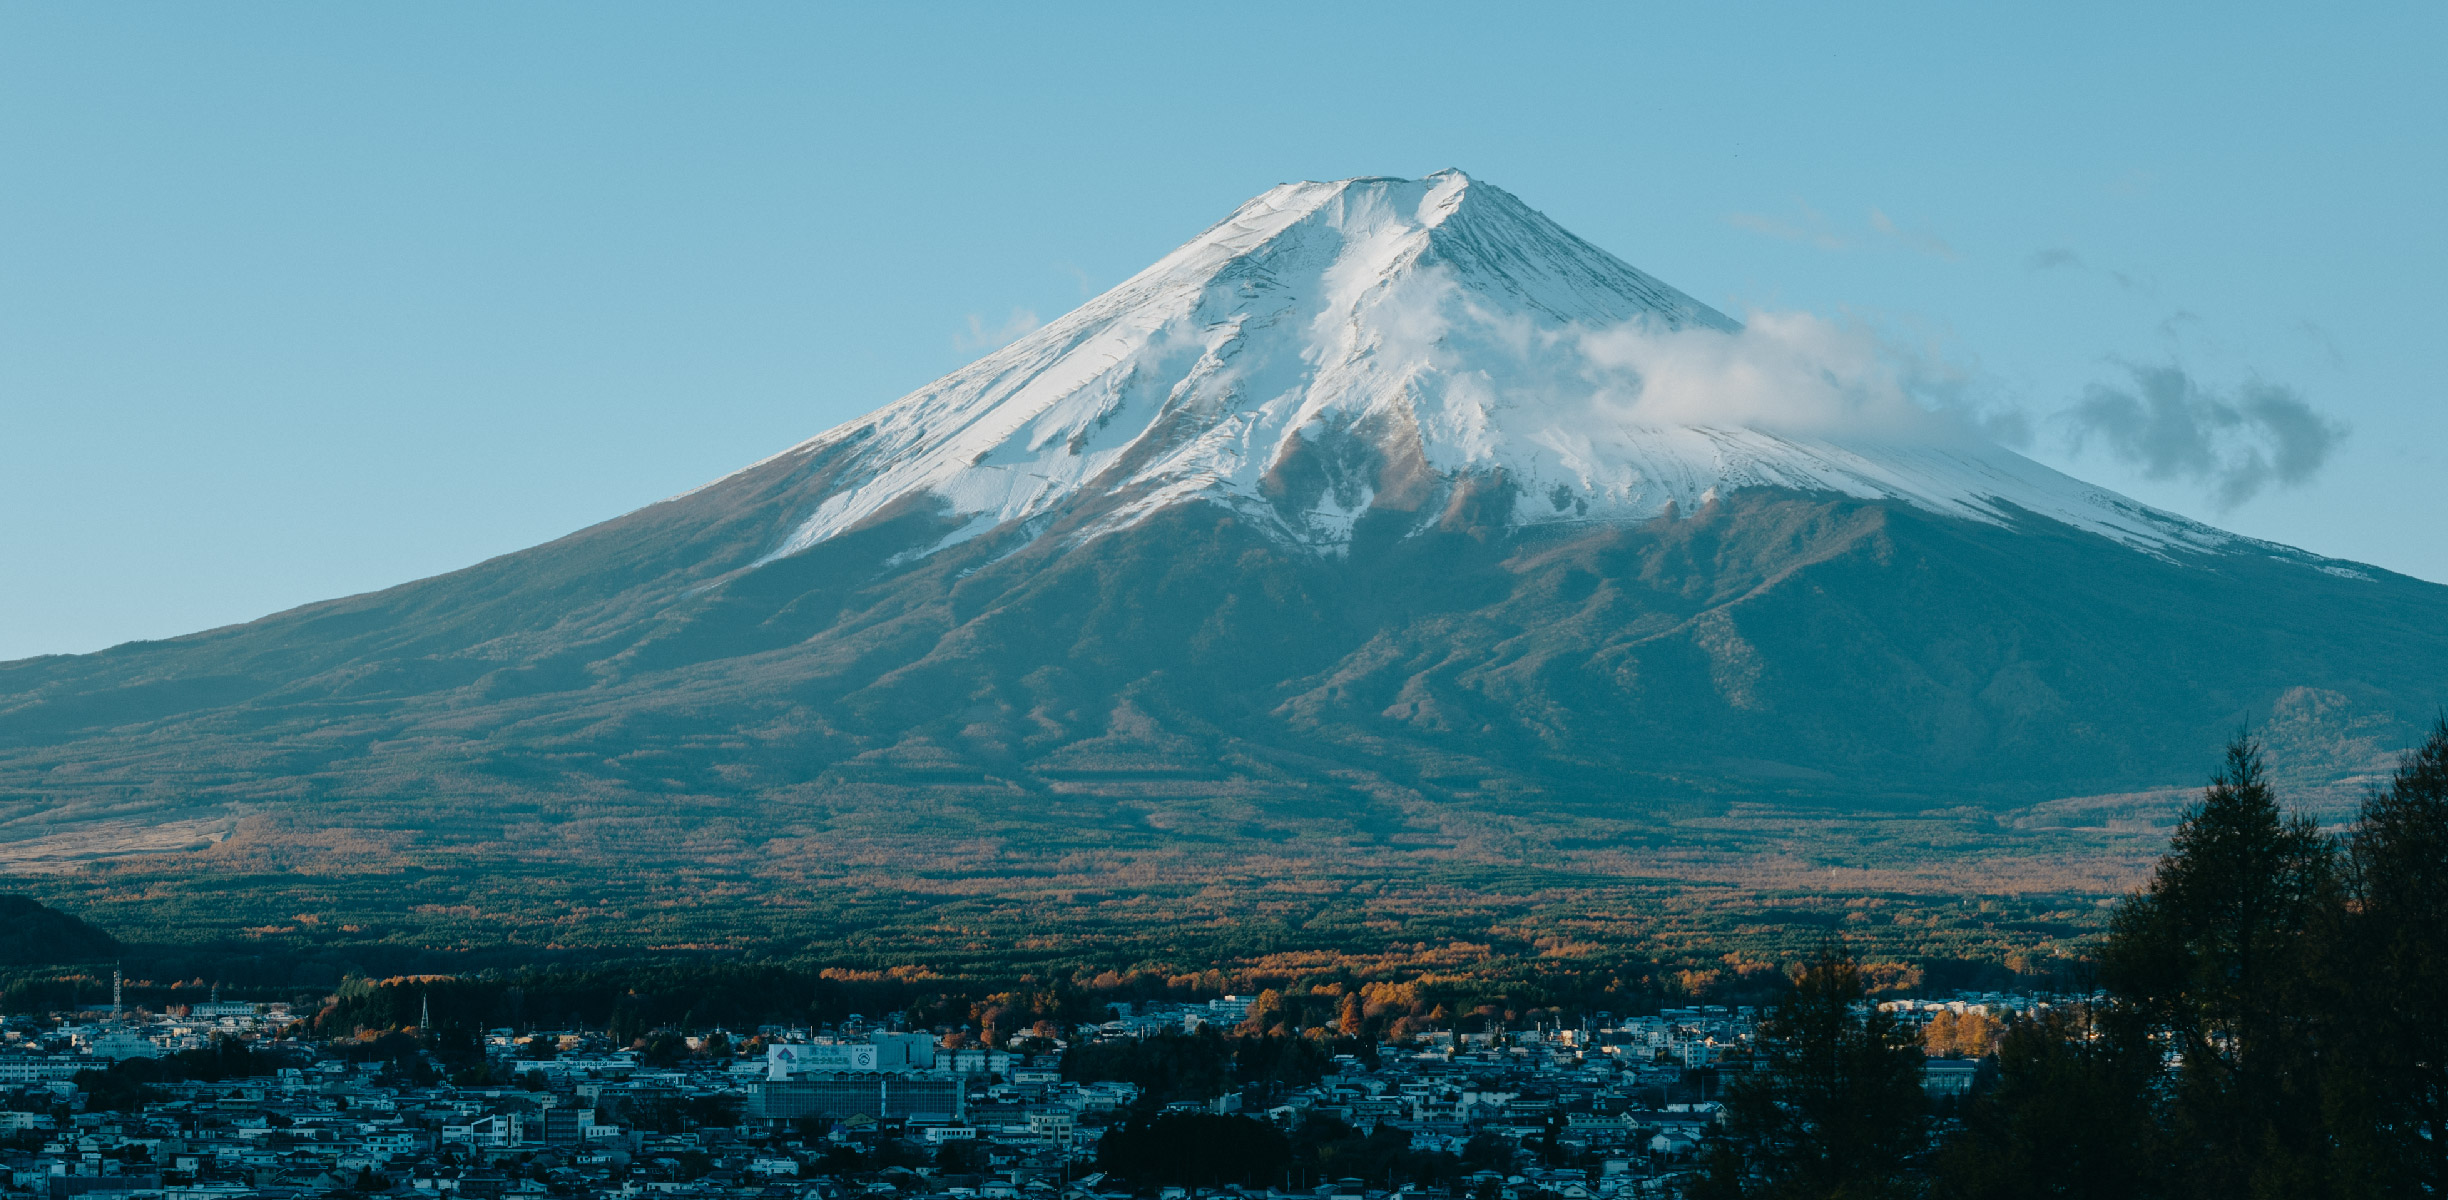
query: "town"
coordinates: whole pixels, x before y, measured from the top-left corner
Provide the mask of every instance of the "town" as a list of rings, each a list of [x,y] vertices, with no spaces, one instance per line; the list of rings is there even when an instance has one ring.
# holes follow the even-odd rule
[[[960,1029],[911,1030],[900,1014],[809,1028],[659,1030],[616,1046],[605,1029],[486,1030],[482,1066],[451,1071],[431,1050],[429,1009],[415,1027],[314,1034],[289,1004],[214,1000],[155,1013],[120,1006],[7,1019],[0,1054],[0,1139],[10,1192],[58,1200],[212,1200],[241,1197],[553,1195],[990,1200],[1076,1200],[1201,1194],[1370,1200],[1408,1196],[1554,1200],[1679,1195],[1722,1108],[1716,1096],[1727,1076],[1752,1069],[1753,1008],[1712,1006],[1415,1033],[1394,1044],[1290,1038],[1313,1049],[1314,1070],[1185,1089],[1133,1082],[1111,1067],[1179,1047],[1220,1046],[1260,998],[1226,995],[1201,1002],[1113,1003],[1106,1022],[1031,1031],[987,1047]],[[2038,1015],[2052,999],[1988,994],[1878,1005],[1930,1038],[1924,1086],[1940,1099],[1969,1091],[2001,1018]],[[1200,1141],[1254,1128],[1260,1122],[1306,1152],[1275,1163],[1244,1155],[1199,1179]],[[1129,1171],[1108,1136],[1133,1125],[1190,1139],[1151,1167]]]

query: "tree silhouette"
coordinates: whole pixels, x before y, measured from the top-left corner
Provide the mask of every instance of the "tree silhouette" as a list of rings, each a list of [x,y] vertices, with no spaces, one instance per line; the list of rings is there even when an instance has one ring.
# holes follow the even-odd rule
[[[2348,889],[2352,908],[2340,957],[2351,1046],[2332,1075],[2331,1120],[2346,1147],[2348,1169],[2362,1188],[2378,1195],[2448,1195],[2448,716],[2436,720],[2425,741],[2402,760],[2388,787],[2368,794],[2348,850]]]
[[[1729,1084],[1726,1095],[1726,1135],[1711,1144],[1700,1194],[1709,1197],[1842,1197],[1857,1200],[1911,1194],[1910,1165],[1926,1138],[1926,1101],[1922,1086],[1923,1051],[1911,1031],[1866,1001],[1857,963],[1839,946],[1831,943],[1804,969],[1793,991],[1760,1026],[1757,1043],[1767,1069]]]
[[[2323,1169],[2319,1061],[2327,1009],[2318,965],[2342,911],[2334,846],[2306,816],[2282,817],[2257,744],[2241,734],[2226,748],[2225,762],[2200,800],[2186,812],[2150,884],[2116,911],[2103,955],[2103,979],[2119,1004],[2165,1047],[2173,1063],[2163,1115],[2179,1190],[2207,1196],[2308,1193]]]

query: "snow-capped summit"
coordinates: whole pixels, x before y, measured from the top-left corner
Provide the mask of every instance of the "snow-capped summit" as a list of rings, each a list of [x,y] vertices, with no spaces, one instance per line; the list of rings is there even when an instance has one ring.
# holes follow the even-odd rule
[[[2022,509],[2143,546],[2218,543],[2223,535],[2049,470],[1911,402],[1873,355],[1809,318],[1765,318],[1750,329],[1570,233],[1503,190],[1448,169],[1418,180],[1370,178],[1286,184],[1267,191],[1141,273],[1039,330],[861,419],[834,429],[788,452],[827,463],[817,505],[767,557],[789,555],[916,502],[959,522],[937,549],[1015,521],[1091,538],[1179,502],[1213,502],[1245,511],[1286,540],[1333,550],[1371,510],[1428,518],[1474,480],[1510,488],[1514,524],[1641,520],[1699,505],[1727,487],[1768,486],[1902,500],[1948,514],[1998,523]]]

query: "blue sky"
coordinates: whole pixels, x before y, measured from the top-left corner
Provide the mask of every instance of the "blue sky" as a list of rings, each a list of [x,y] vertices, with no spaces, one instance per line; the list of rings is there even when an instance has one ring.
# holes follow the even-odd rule
[[[2448,305],[2446,8],[2433,4],[2323,11],[2225,6],[1674,6],[1202,5],[1021,6],[585,5],[16,5],[0,15],[0,659],[173,635],[434,573],[538,542],[693,486],[885,402],[972,357],[996,332],[1055,315],[1139,268],[1276,181],[1461,168],[1514,192],[1595,243],[1727,310],[1800,308],[1858,322],[1959,370],[1985,401],[2030,415],[2033,456],[2149,501],[2246,533],[2448,582]],[[2100,437],[2073,451],[2066,411],[2171,367],[2209,408],[2280,390],[2348,432],[2306,478],[2223,505],[2218,480],[2173,458],[2127,460]]]

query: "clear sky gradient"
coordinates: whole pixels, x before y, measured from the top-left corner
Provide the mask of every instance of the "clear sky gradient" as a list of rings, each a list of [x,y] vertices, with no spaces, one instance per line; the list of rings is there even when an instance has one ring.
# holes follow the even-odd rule
[[[0,6],[0,659],[173,635],[432,574],[536,543],[699,484],[885,402],[1128,275],[1277,181],[1460,168],[1514,192],[1583,236],[1724,309],[1805,309],[1860,322],[1959,369],[1982,399],[2030,414],[2033,456],[2145,500],[2249,534],[2448,582],[2448,301],[2448,9],[2440,5],[2278,6],[1791,6],[1027,5],[12,5]],[[2313,477],[2222,510],[2206,481],[2068,447],[2055,414],[2138,367],[2178,366],[2213,397],[2282,384],[2350,432]]]

